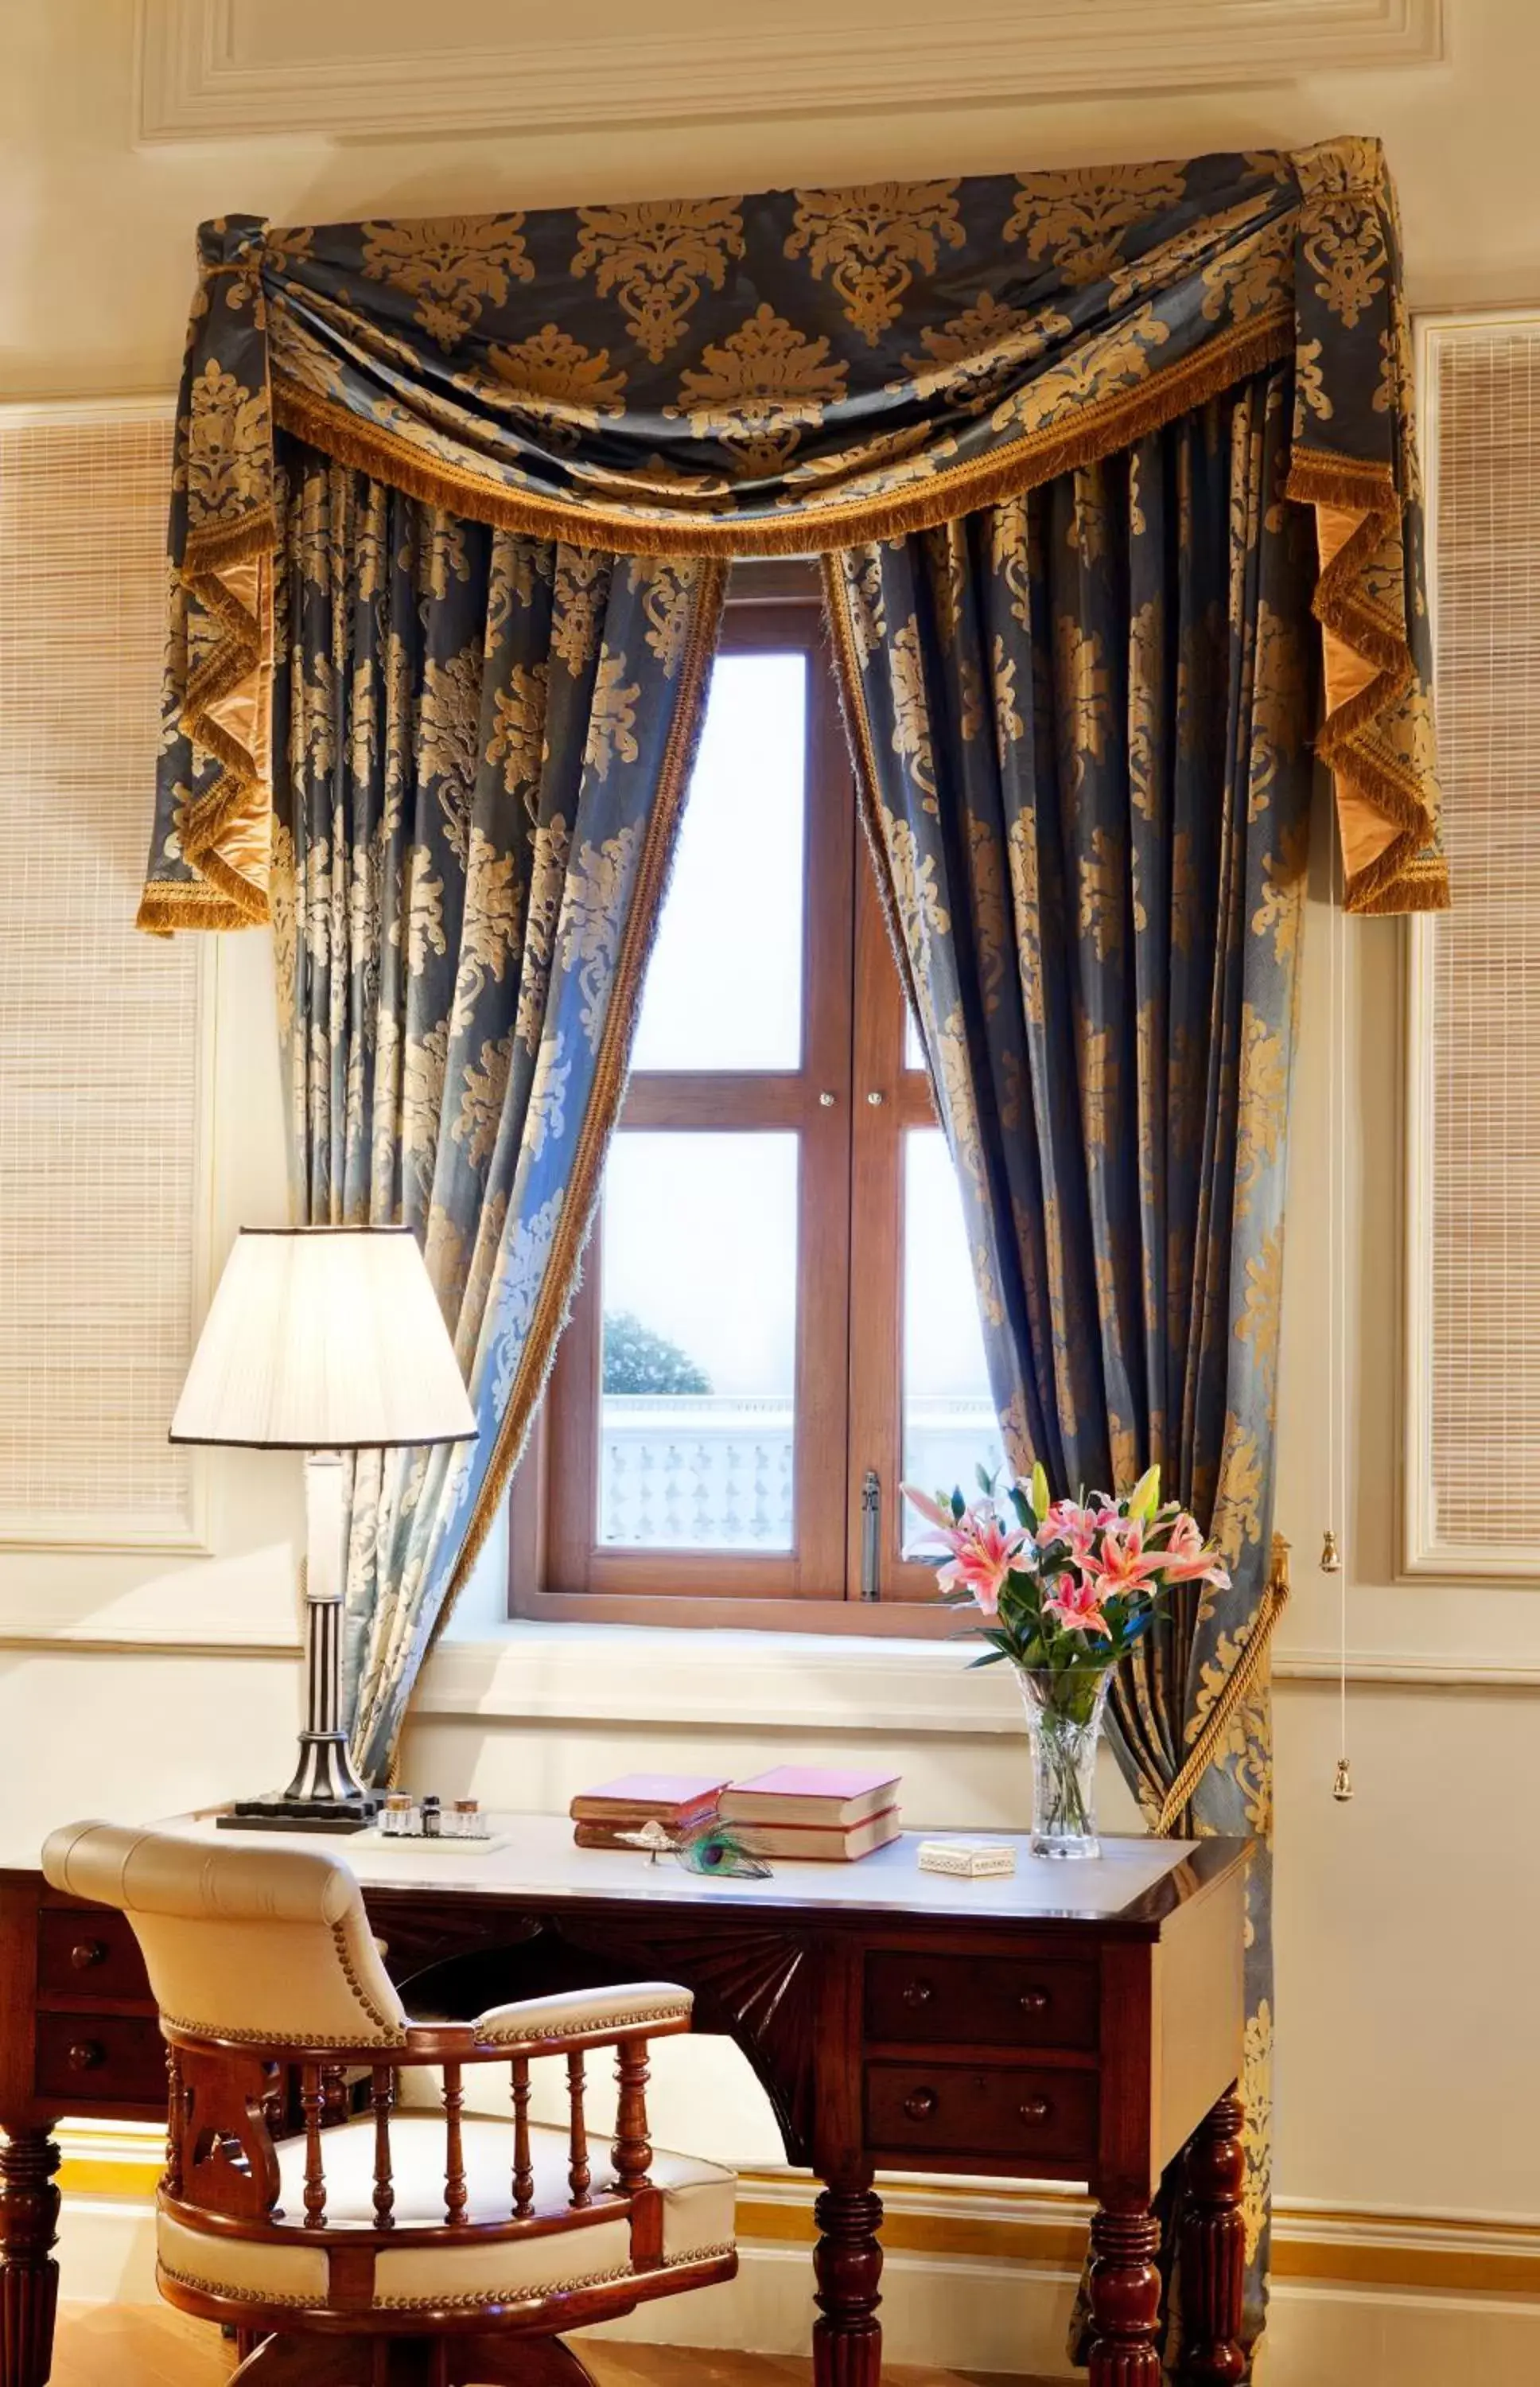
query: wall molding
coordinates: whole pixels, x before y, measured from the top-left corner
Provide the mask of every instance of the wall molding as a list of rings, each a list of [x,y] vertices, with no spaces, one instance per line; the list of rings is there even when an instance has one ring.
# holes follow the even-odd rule
[[[500,130],[572,131],[604,124],[697,120],[1042,99],[1122,88],[1150,91],[1271,85],[1337,69],[1416,66],[1444,57],[1443,0],[1041,0],[1031,10],[963,0],[940,33],[928,0],[847,0],[842,20],[833,10],[786,24],[702,0],[646,20],[596,1],[582,36],[570,17],[521,18],[516,38],[497,38],[499,9],[447,6],[437,11],[435,44],[423,47],[416,0],[376,0],[372,55],[318,58],[254,49],[249,28],[262,18],[234,0],[141,0],[138,125],[144,143],[302,133],[369,135]]]
[[[516,1723],[716,1725],[729,1713],[737,1726],[915,1735],[1020,1735],[1020,1701],[1003,1670],[964,1679],[972,1652],[944,1643],[759,1633],[574,1624],[514,1624],[495,1639],[441,1642],[423,1672],[412,1705],[413,1719],[448,1718]],[[1348,1679],[1369,1690],[1540,1691],[1540,1666],[1486,1665],[1381,1650],[1349,1651]],[[1337,1681],[1337,1652],[1309,1648],[1274,1654],[1273,1675],[1280,1693]]]

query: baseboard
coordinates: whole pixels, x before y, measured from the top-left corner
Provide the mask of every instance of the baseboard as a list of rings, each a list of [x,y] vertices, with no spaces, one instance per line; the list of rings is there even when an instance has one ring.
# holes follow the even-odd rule
[[[1277,2213],[1274,2292],[1261,2381],[1268,2387],[1441,2387],[1467,2376],[1488,2387],[1531,2387],[1540,2373],[1540,2225],[1477,2216],[1357,2211],[1283,2204]],[[1073,2378],[1065,2349],[1089,2209],[1083,2199],[1054,2191],[906,2178],[881,2182],[886,2209],[883,2306],[886,2354],[892,2362],[1014,2375],[1024,2382]],[[745,2172],[739,2200],[740,2271],[736,2282],[640,2309],[603,2333],[631,2340],[793,2355],[806,2351],[811,2318],[812,2181],[795,2173]],[[153,2131],[101,2129],[65,2134],[62,2292],[83,2303],[153,2300],[153,2234],[147,2200],[158,2167]]]

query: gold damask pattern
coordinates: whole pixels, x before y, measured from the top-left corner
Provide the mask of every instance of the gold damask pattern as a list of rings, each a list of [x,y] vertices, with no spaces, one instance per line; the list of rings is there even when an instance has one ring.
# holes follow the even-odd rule
[[[751,474],[767,474],[785,465],[801,441],[802,427],[821,424],[827,407],[842,397],[848,370],[843,361],[830,359],[827,338],[808,339],[765,302],[723,345],[706,347],[700,367],[682,375],[680,406],[664,411],[684,417],[696,439],[715,438],[735,454]]]
[[[1019,176],[1016,203],[1004,227],[1004,240],[1022,243],[1030,259],[1052,261],[1060,280],[1069,288],[1079,288],[1106,277],[1124,260],[1128,237],[1142,227],[1146,229],[1185,196],[1185,173],[1180,167],[1147,165],[1109,170],[1081,169]]]
[[[723,289],[729,260],[743,256],[743,229],[737,201],[710,200],[577,209],[579,237],[570,270],[575,277],[591,273],[601,297],[614,293],[638,347],[654,365],[661,362],[680,342],[703,285]]]
[[[296,1216],[308,1221],[402,1221],[417,1233],[474,1402],[481,1433],[473,1446],[357,1460],[345,1628],[345,1689],[360,1767],[374,1780],[387,1772],[417,1670],[498,1506],[528,1426],[568,1299],[625,1070],[644,954],[655,924],[714,637],[722,575],[711,562],[549,547],[453,517],[292,447],[279,488],[285,633],[273,695],[278,753],[275,940]]]
[[[840,297],[847,320],[871,347],[899,318],[916,267],[934,273],[940,246],[961,250],[967,244],[953,182],[910,184],[889,183],[867,186],[796,192],[792,228],[784,248],[789,259],[806,256],[814,279],[827,275]]]
[[[695,556],[856,549],[1016,499],[1075,464],[1092,464],[1291,353],[1298,359],[1290,470],[1275,499],[1316,508],[1320,561],[1315,607],[1328,667],[1320,751],[1337,776],[1349,908],[1407,911],[1447,902],[1427,697],[1431,665],[1394,193],[1378,144],[1350,138],[1298,152],[1234,153],[1148,164],[271,232],[255,218],[206,225],[185,373],[171,545],[179,583],[168,646],[173,731],[164,757],[145,926],[263,918],[270,819],[262,804],[271,630],[273,425],[452,515],[577,549]]]
[[[361,272],[372,279],[385,283],[410,299],[414,322],[446,351],[455,348],[479,322],[486,305],[506,303],[511,280],[528,283],[536,276],[523,236],[524,216],[511,214],[495,217],[443,219],[414,223],[370,223],[362,226]]]
[[[1311,521],[1281,499],[1290,462],[1291,374],[1279,363],[1123,452],[940,529],[865,545],[831,561],[827,575],[864,812],[959,1172],[996,1406],[1016,1466],[1041,1458],[1055,1484],[1125,1490],[1151,1460],[1210,1524],[1234,1575],[1231,1590],[1185,1602],[1143,1642],[1114,1686],[1119,1761],[1147,1815],[1163,1830],[1270,1836],[1271,1729],[1265,1652],[1278,1602],[1269,1588],[1288,1098],[1312,774]],[[1271,1863],[1264,1844],[1248,1886],[1248,2335],[1260,2329],[1267,2263]]]

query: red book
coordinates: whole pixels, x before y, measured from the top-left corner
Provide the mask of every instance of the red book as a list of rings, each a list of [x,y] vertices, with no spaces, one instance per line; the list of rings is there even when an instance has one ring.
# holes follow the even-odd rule
[[[895,1807],[900,1777],[885,1768],[831,1768],[783,1765],[725,1788],[718,1809],[724,1823],[849,1828]]]
[[[899,1838],[902,1827],[898,1808],[892,1806],[854,1825],[844,1827],[784,1823],[733,1825],[732,1829],[751,1852],[768,1858],[828,1862],[855,1862]]]
[[[569,1812],[574,1822],[630,1825],[652,1819],[680,1828],[703,1820],[714,1812],[726,1781],[715,1775],[638,1773],[621,1776],[574,1797]]]

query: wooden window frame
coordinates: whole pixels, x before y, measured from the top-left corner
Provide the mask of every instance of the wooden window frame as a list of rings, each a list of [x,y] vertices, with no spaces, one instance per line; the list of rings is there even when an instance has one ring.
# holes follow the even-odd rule
[[[799,1177],[796,1547],[783,1553],[616,1549],[597,1543],[601,1297],[596,1241],[510,1501],[510,1614],[550,1620],[923,1636],[955,1633],[955,1621],[935,1605],[934,1570],[901,1555],[903,1171],[905,1131],[937,1123],[926,1071],[905,1067],[905,1005],[872,871],[863,852],[815,566],[782,563],[735,567],[719,651],[799,650],[808,657],[802,1064],[795,1072],[636,1072],[629,1082],[619,1130],[795,1130],[801,1139]],[[860,1489],[870,1469],[882,1489],[877,1598],[862,1597],[863,1522]]]

